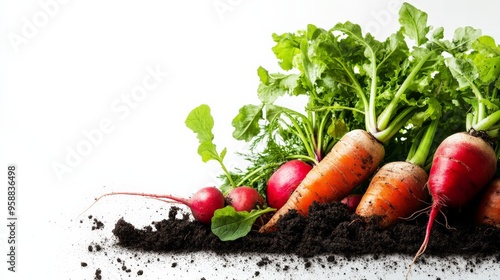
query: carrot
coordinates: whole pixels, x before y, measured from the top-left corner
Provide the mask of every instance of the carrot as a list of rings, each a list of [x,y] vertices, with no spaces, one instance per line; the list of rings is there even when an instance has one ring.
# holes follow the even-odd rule
[[[397,222],[398,219],[409,216],[420,208],[428,194],[425,187],[428,176],[424,169],[417,165],[403,161],[399,161],[389,163],[380,168],[371,180],[370,184],[356,209],[356,214],[366,218],[379,217],[378,225],[382,227],[387,227]]]
[[[409,153],[406,161],[398,161],[388,163],[381,167],[373,177],[358,206],[355,212],[358,215],[367,219],[377,218],[379,226],[383,227],[387,227],[397,222],[399,218],[408,217],[423,206],[424,202],[428,196],[428,192],[426,189],[426,183],[428,179],[428,174],[423,168],[426,162],[438,124],[438,119],[435,119],[426,131],[421,141],[414,141]]]
[[[487,186],[482,194],[481,194],[478,206],[475,215],[475,219],[477,224],[486,224],[495,226],[500,227],[500,178],[494,178]]]
[[[310,171],[292,194],[288,200],[259,231],[266,232],[275,230],[275,226],[278,219],[290,210],[295,210],[302,215],[307,215],[309,206],[315,201],[319,203],[323,203],[341,200],[351,192],[356,186],[364,181],[377,169],[379,164],[383,160],[385,152],[383,145],[379,142],[370,134],[363,130],[358,129],[350,131],[346,134],[337,142],[329,153]]]
[[[417,55],[409,51],[406,39],[415,39],[412,32],[406,32],[415,28],[413,19],[422,13],[412,6],[405,3],[405,10],[400,14],[402,26],[401,31],[382,42],[377,41],[370,35],[364,37],[359,25],[349,22],[337,24],[329,30],[318,28],[313,25],[308,25],[307,31],[294,35],[294,42],[286,46],[278,45],[277,49],[287,49],[287,53],[296,53],[292,60],[301,63],[299,68],[303,77],[316,79],[320,77],[312,69],[320,69],[325,78],[323,83],[312,79],[307,84],[313,95],[331,94],[322,84],[331,84],[334,103],[310,103],[307,109],[311,111],[351,109],[355,114],[364,113],[365,131],[354,130],[344,135],[308,174],[286,202],[261,229],[260,233],[275,230],[278,219],[292,209],[307,216],[308,208],[313,202],[324,203],[341,200],[372,175],[384,159],[385,151],[384,146],[409,122],[416,128],[429,119],[434,119],[435,108],[429,108],[433,104],[441,104],[437,99],[443,97],[434,94],[433,89],[440,85],[432,83],[423,91],[414,92],[422,80],[430,80],[433,72],[443,63],[437,52],[424,48],[425,40],[417,40],[415,47],[422,46]],[[352,104],[354,108],[349,108],[336,100],[349,100],[348,104]],[[419,113],[418,122],[412,123],[411,119]],[[313,132],[320,127],[312,127]]]

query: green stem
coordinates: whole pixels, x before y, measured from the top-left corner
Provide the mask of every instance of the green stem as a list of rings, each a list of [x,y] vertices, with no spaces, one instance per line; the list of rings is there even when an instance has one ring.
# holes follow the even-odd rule
[[[407,155],[406,161],[409,161],[411,157],[412,157],[415,155],[418,145],[419,141],[417,140],[421,139],[422,135],[424,132],[423,130],[419,130],[417,134],[414,139],[415,139],[412,143],[412,144],[409,151]]]
[[[397,116],[391,123],[387,128],[382,131],[372,134],[375,138],[379,140],[380,142],[385,143],[391,139],[406,123],[416,112],[421,109],[414,107],[407,107],[400,113]]]
[[[316,141],[317,141],[315,133],[316,127],[315,115],[311,112],[309,110],[308,114],[309,118],[305,118],[305,115],[303,118],[303,122],[305,126],[306,139],[311,148],[312,151],[315,158],[318,158],[317,153],[317,145]]]
[[[271,168],[277,166],[279,166],[283,163],[281,162],[275,162],[277,163],[273,163],[262,166],[252,171],[242,178],[240,180],[238,183],[239,186],[243,185],[247,180],[251,178],[256,174],[260,173],[264,170],[268,168]]]
[[[313,148],[310,144],[307,137],[304,134],[300,126],[297,122],[293,117],[288,114],[290,113],[285,113],[289,118],[289,119],[292,123],[294,127],[294,133],[300,138],[303,143],[305,148],[306,148],[308,155],[312,157],[315,157],[314,149]]]
[[[316,156],[319,162],[321,160],[323,156],[323,145],[325,126],[329,115],[330,115],[328,111],[326,114],[324,114],[321,120],[318,130],[317,138],[316,151]]]
[[[439,119],[434,119],[431,123],[427,129],[423,137],[418,145],[418,147],[415,152],[411,157],[407,159],[407,161],[421,167],[424,167],[431,148],[436,131],[439,123]]]
[[[376,104],[377,82],[377,71],[376,60],[374,51],[370,48],[372,60],[371,62],[372,66],[372,79],[370,91],[369,102],[369,110],[367,115],[368,119],[368,123],[370,128],[369,132],[374,133],[378,131],[376,122],[377,118],[376,111]]]
[[[486,132],[488,136],[490,136],[492,138],[498,138],[500,135],[500,129],[498,128],[494,128],[496,129],[491,129]]]
[[[325,106],[320,108],[309,109],[315,111],[332,110],[348,110],[359,113],[364,114],[365,114],[365,112],[356,108],[339,105],[333,105],[329,106]]]
[[[466,131],[469,131],[472,127],[474,123],[474,115],[471,113],[467,113],[466,118],[466,122],[465,120],[466,126]]]
[[[301,159],[305,161],[311,162],[315,165],[319,163],[318,162],[317,159],[309,156],[303,155],[292,155],[285,158],[290,159]]]
[[[483,121],[483,120],[486,116],[486,108],[484,103],[483,100],[484,99],[481,92],[480,91],[473,82],[474,81],[468,80],[469,83],[471,88],[475,95],[478,101],[478,105],[477,116],[475,121],[473,125],[474,126],[478,123]]]
[[[495,112],[486,117],[482,118],[479,122],[473,125],[472,128],[477,131],[486,131],[490,129],[492,127],[499,121],[500,121],[500,110],[499,110]]]
[[[366,97],[363,91],[359,87],[358,94],[364,99],[363,101],[365,108],[365,123],[367,131],[373,134],[379,131],[377,130],[376,117],[376,105],[377,79],[377,70],[376,55],[374,50],[367,41],[355,34],[350,30],[342,28],[338,30],[350,35],[357,41],[361,44],[365,46],[370,53],[370,61],[372,69],[372,75],[371,79],[370,92],[368,104],[366,104]],[[352,80],[355,80],[348,71],[346,71],[349,75]],[[344,64],[341,65],[345,68]]]
[[[224,173],[228,179],[233,190],[234,189],[239,185],[236,185],[234,181],[231,175],[226,167],[223,163],[222,160],[218,160]]]
[[[392,117],[396,110],[401,96],[408,88],[413,81],[415,77],[421,69],[425,63],[434,52],[430,52],[425,55],[413,69],[399,88],[394,97],[391,101],[389,105],[382,111],[378,118],[378,122],[377,126],[378,130],[384,130],[388,125]]]

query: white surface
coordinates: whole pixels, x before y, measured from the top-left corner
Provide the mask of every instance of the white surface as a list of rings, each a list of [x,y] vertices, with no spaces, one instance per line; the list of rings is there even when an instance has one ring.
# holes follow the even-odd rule
[[[146,208],[143,200],[107,200],[91,211],[109,222],[103,231],[91,231],[88,219],[81,224],[76,217],[97,195],[114,190],[124,190],[174,194],[188,196],[203,185],[217,185],[216,175],[220,172],[218,165],[202,163],[196,152],[196,138],[183,124],[189,110],[202,103],[210,104],[215,120],[215,140],[218,147],[228,147],[227,165],[239,164],[232,155],[245,146],[231,138],[231,121],[241,105],[256,102],[257,70],[260,65],[272,71],[278,68],[272,52],[272,33],[293,32],[311,23],[327,28],[340,21],[351,20],[382,39],[396,30],[398,9],[403,1],[268,1],[264,0],[154,1],[82,1],[61,0],[19,1],[11,0],[0,3],[0,174],[6,174],[7,164],[18,165],[18,273],[6,272],[7,232],[5,225],[0,227],[1,255],[0,279],[26,279],[34,273],[50,279],[92,279],[96,262],[111,267],[103,272],[103,279],[134,279],[136,274],[122,272],[108,261],[120,257],[132,265],[136,262],[128,259],[129,251],[109,251],[107,256],[85,252],[89,240],[113,244],[110,227],[120,215],[132,216],[138,213],[148,222],[164,209],[161,204],[150,204]],[[338,275],[342,278],[355,279],[401,278],[401,271],[386,271],[382,263],[370,261],[367,267],[357,263],[329,268],[314,264],[311,269],[277,274],[272,265],[259,269],[252,263],[220,268],[218,258],[212,258],[216,264],[206,261],[206,268],[185,272],[189,259],[206,260],[201,256],[158,256],[161,260],[145,267],[142,279],[164,279],[168,276],[190,279],[221,279],[213,275],[228,275],[227,279],[265,278],[268,274],[277,279],[307,279]],[[428,13],[431,25],[444,26],[449,37],[456,27],[468,25],[478,28],[500,40],[500,32],[497,21],[500,4],[496,1],[428,1],[409,1]],[[421,279],[493,279],[492,275],[499,273],[498,266],[485,262],[471,273],[463,264],[443,271],[432,268],[415,268],[422,273]],[[6,191],[0,191],[0,205],[6,210]],[[142,94],[135,91],[145,82],[151,87]],[[88,269],[82,269],[79,262],[85,259],[89,264]],[[57,175],[53,166],[67,167]],[[176,268],[168,267],[173,259],[180,263]],[[94,142],[88,142],[86,134],[92,135]],[[249,268],[240,273],[240,265]],[[141,257],[155,259],[155,254]],[[104,272],[114,270],[113,276]],[[260,271],[258,278],[252,273]],[[79,148],[80,156],[74,154]]]

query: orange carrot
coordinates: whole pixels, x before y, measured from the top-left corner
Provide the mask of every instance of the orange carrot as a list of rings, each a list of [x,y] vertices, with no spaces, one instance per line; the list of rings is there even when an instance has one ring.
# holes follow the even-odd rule
[[[398,161],[389,163],[380,168],[372,179],[356,210],[356,214],[366,218],[376,217],[380,219],[377,223],[382,227],[387,227],[397,222],[398,218],[408,217],[423,206],[424,201],[428,196],[428,192],[426,189],[426,183],[428,179],[428,174],[419,166],[409,162],[403,161]]]
[[[426,185],[428,178],[428,174],[421,166],[425,166],[434,138],[439,123],[439,119],[435,119],[430,124],[426,130],[421,130],[417,135],[408,154],[406,161],[398,161],[388,163],[379,169],[372,179],[356,210],[356,214],[368,219],[375,217],[379,218],[378,223],[381,227],[387,227],[397,222],[399,218],[408,217],[420,209],[429,195]]]
[[[500,178],[496,178],[491,181],[482,194],[480,200],[476,213],[476,224],[487,224],[496,226],[500,228]]]
[[[272,231],[276,229],[276,224],[280,217],[292,210],[296,210],[300,214],[306,216],[310,205],[314,202],[321,203],[326,203],[334,201],[339,201],[352,192],[354,188],[367,179],[376,170],[383,159],[385,153],[383,145],[379,142],[369,133],[363,130],[357,129],[349,132],[340,139],[322,161],[321,161],[310,171],[292,194],[288,200],[259,231],[264,232]]]

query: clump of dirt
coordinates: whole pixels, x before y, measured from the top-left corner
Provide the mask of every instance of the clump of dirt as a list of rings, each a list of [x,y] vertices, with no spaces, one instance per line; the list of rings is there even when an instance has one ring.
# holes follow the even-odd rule
[[[101,280],[102,278],[102,271],[99,267],[97,270],[96,268],[95,275],[94,279],[97,280]]]
[[[137,228],[123,218],[117,221],[112,232],[118,239],[118,245],[132,249],[159,252],[186,252],[209,251],[221,254],[228,253],[264,253],[293,254],[306,258],[318,255],[341,254],[348,256],[359,256],[367,254],[383,255],[398,254],[415,255],[422,243],[428,216],[421,215],[411,220],[403,220],[386,230],[377,226],[375,222],[365,221],[348,210],[344,204],[338,203],[314,204],[310,207],[309,215],[306,219],[292,210],[278,222],[276,232],[262,234],[255,230],[249,233],[246,237],[233,241],[221,241],[211,231],[210,226],[191,220],[179,207],[172,207],[167,219],[155,222],[143,228]],[[447,222],[454,228],[449,228],[444,225],[445,221],[441,216],[441,223],[434,226],[430,241],[425,254],[437,256],[459,255],[466,256],[495,256],[500,259],[500,228],[488,226],[475,226],[470,217],[464,216],[460,210],[446,210]]]
[[[91,228],[93,230],[99,230],[104,228],[104,223],[99,220],[91,215],[89,215],[88,218],[89,220],[93,221],[93,224]],[[80,220],[80,223],[83,223],[83,220]]]

